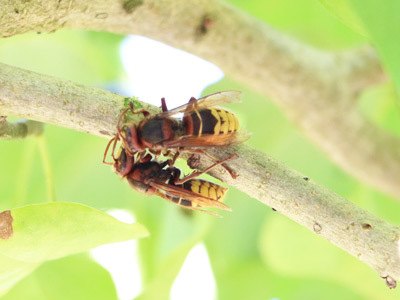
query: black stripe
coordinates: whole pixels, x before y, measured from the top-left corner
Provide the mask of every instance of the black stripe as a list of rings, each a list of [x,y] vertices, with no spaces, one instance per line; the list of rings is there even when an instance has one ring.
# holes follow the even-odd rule
[[[174,203],[178,203],[180,199],[179,197],[170,197],[170,198]]]
[[[214,134],[214,129],[218,121],[212,113],[213,112],[209,109],[204,109],[199,111],[201,118],[203,126],[202,130],[202,134]]]
[[[199,133],[201,121],[198,116],[196,112],[192,112],[191,115],[193,126],[193,135],[198,135]]]
[[[184,189],[188,191],[192,191],[192,184],[191,180],[184,182],[182,186],[183,186]]]
[[[182,199],[180,203],[182,206],[192,206],[192,202],[188,200],[184,199]]]

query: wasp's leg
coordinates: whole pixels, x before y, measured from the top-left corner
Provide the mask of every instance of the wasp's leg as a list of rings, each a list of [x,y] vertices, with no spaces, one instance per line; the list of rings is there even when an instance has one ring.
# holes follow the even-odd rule
[[[224,159],[222,164],[221,162],[221,166],[230,174],[233,179],[235,179],[239,176],[238,173],[228,166],[225,162],[226,160],[230,160],[236,158],[238,154],[233,154],[230,156],[225,160]],[[200,163],[200,156],[195,154],[192,154],[187,161],[188,166],[193,169],[197,169],[199,167]],[[213,156],[205,151],[200,149],[192,149],[189,151],[193,152],[206,155],[207,156],[213,161],[219,163],[218,159]]]
[[[162,151],[162,155],[166,157],[171,156],[172,150],[170,149],[163,149]]]
[[[137,114],[142,113],[144,117],[148,117],[150,114],[150,112],[145,109],[137,109],[134,107],[134,103],[132,102],[129,103],[129,108],[132,114]]]
[[[203,170],[199,171],[195,171],[179,180],[175,181],[175,184],[182,184],[187,181],[197,177],[205,173],[206,173],[215,167],[219,165],[223,165],[226,161],[236,158],[237,156],[236,154],[232,154],[231,156],[220,161],[216,161],[215,163],[208,167]]]
[[[168,160],[168,164],[171,168],[175,163],[180,154],[180,151],[176,151],[172,158]]]
[[[109,165],[111,165],[115,162],[106,162],[106,157],[107,155],[111,144],[114,142],[115,145],[115,141],[117,138],[117,136],[116,136],[109,140],[109,141],[104,152],[103,159],[102,163]],[[113,152],[114,150],[114,145],[113,147]],[[113,153],[112,151],[112,155],[113,157]]]
[[[147,151],[141,151],[143,152],[139,152],[138,157],[138,161],[141,163],[146,163],[152,160],[153,156],[149,153],[145,152]]]
[[[116,134],[115,138],[114,136],[114,141],[111,154],[113,159],[114,159],[115,162],[118,159],[115,156],[115,151],[117,143],[118,142],[120,138],[118,134]]]

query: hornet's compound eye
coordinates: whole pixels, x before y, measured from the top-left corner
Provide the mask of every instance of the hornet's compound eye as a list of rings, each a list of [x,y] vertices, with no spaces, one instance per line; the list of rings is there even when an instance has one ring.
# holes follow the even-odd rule
[[[128,156],[124,148],[122,147],[120,147],[117,153],[116,161],[115,162],[114,167],[117,173],[123,176],[127,175],[130,171],[132,167],[131,160]]]

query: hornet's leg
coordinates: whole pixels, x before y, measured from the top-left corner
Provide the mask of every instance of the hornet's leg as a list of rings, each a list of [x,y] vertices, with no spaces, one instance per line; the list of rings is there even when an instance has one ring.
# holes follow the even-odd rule
[[[226,161],[236,158],[237,156],[236,154],[232,154],[231,156],[220,161],[217,161],[213,164],[205,169],[201,171],[195,171],[179,180],[175,181],[175,184],[182,184],[187,181],[197,177],[205,173],[206,173],[215,167],[219,165],[223,165]]]
[[[200,156],[195,154],[192,154],[187,161],[188,166],[193,169],[197,169],[199,167],[200,163]],[[237,172],[230,168],[225,162],[225,160],[222,161],[224,161],[221,165],[231,176],[235,180],[238,176]],[[207,156],[214,162],[218,162],[218,159],[211,155],[205,151],[200,149],[196,149],[198,150],[191,150],[191,152],[193,152],[206,155]],[[227,160],[229,160],[234,158],[238,155],[234,154],[227,158]]]
[[[111,138],[108,143],[104,152],[103,159],[103,163],[108,165],[112,165],[114,162],[110,163],[112,162],[106,162],[106,157],[108,153],[110,146],[113,142],[115,143],[116,138],[117,140],[117,136],[116,136],[112,138]]]

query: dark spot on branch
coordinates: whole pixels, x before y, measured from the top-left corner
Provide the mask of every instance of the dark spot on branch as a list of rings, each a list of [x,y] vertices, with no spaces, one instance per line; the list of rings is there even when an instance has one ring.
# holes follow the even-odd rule
[[[361,224],[362,229],[366,230],[370,230],[372,227],[373,226],[367,223],[362,223],[364,224]]]
[[[102,135],[108,136],[112,136],[113,135],[109,132],[105,130],[101,130],[98,132]]]
[[[19,9],[15,8],[14,11],[16,14],[19,14]]]
[[[307,177],[303,177],[303,180],[308,181],[309,181],[309,178]]]
[[[271,207],[272,211],[276,212],[277,210],[276,209],[272,207],[272,209]]]
[[[354,227],[355,223],[353,222],[351,222],[348,226],[347,224],[346,230],[350,230],[350,227]]]
[[[201,19],[200,23],[196,29],[196,37],[198,38],[206,35],[213,26],[215,22],[211,16],[207,14],[205,14]]]
[[[316,221],[313,225],[313,229],[315,233],[319,234],[322,230],[322,226],[318,223]]]
[[[96,19],[106,19],[108,17],[108,13],[102,12],[104,13],[97,13],[95,16]]]
[[[143,4],[143,0],[128,0],[123,2],[123,9],[129,14],[130,14],[139,6]]]
[[[392,289],[396,288],[397,284],[396,280],[394,279],[390,276],[383,276],[382,278],[384,279],[387,286],[391,289]]]
[[[13,226],[12,228],[13,223],[13,219],[9,210],[7,210],[0,213],[0,239],[7,239],[11,237],[13,233]]]

